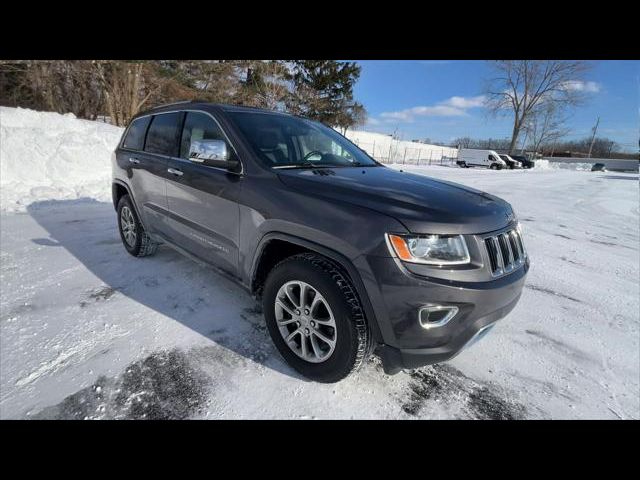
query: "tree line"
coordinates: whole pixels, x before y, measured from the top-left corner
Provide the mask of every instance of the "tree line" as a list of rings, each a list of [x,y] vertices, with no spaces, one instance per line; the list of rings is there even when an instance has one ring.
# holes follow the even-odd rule
[[[557,139],[537,145],[530,144],[525,148],[517,148],[510,152],[516,154],[523,152],[530,152],[546,157],[586,157],[591,147],[592,137],[586,137],[576,140]],[[477,139],[469,137],[458,137],[451,142],[450,146],[458,148],[487,149],[508,153],[511,143],[511,138],[493,139],[495,138]],[[622,150],[617,142],[606,137],[594,137],[591,152],[591,158],[627,158],[631,159],[638,158],[637,154],[629,153]]]
[[[102,119],[123,127],[139,112],[160,104],[189,100],[233,104],[265,108],[302,115],[342,130],[364,124],[366,120],[366,111],[363,105],[354,99],[353,88],[360,75],[361,68],[356,63],[325,60],[266,61],[246,60],[222,60],[200,61],[167,60],[151,61],[84,60],[26,61],[0,61],[0,105],[74,114],[78,117],[91,120]]]

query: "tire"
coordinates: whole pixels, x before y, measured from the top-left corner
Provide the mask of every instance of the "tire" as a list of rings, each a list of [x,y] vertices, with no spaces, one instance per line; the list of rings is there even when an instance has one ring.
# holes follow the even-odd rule
[[[495,164],[491,164],[490,167],[491,170],[497,170],[498,166],[494,163]]]
[[[468,164],[467,166],[466,162],[460,162],[459,165],[461,168],[468,168]]]
[[[309,253],[304,253],[287,258],[273,268],[266,279],[262,300],[265,319],[271,337],[277,349],[291,367],[304,376],[317,382],[330,383],[339,381],[360,368],[370,353],[372,345],[371,335],[360,302],[353,286],[337,265],[323,256]],[[310,316],[292,316],[276,303],[277,298],[295,314],[297,302],[292,302],[286,294],[281,293],[289,287],[294,298],[298,291],[297,304],[303,303],[300,314],[309,312],[303,307],[315,302],[316,295],[321,294],[318,302]],[[335,341],[333,348],[316,336],[315,331]],[[301,356],[303,341],[310,356],[314,358],[311,362]],[[297,284],[305,284],[307,301],[300,302],[300,292],[303,288]],[[324,317],[325,325],[313,325],[313,318]],[[332,315],[335,324],[333,328],[325,324]],[[288,343],[285,339],[285,335],[298,331]],[[326,357],[317,356],[313,343]],[[280,322],[289,322],[286,326],[277,321],[280,315]],[[303,330],[308,330],[308,335],[304,334]]]
[[[117,210],[118,227],[121,239],[124,246],[128,253],[136,257],[150,256],[156,253],[158,247],[158,243],[154,242],[145,231],[143,226],[140,222],[135,209],[130,199],[129,195],[123,195],[118,203]],[[131,228],[127,225],[133,225],[133,238],[131,234]]]

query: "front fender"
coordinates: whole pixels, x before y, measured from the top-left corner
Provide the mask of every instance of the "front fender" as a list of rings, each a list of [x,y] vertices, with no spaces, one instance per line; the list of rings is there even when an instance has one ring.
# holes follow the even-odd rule
[[[317,253],[326,257],[338,265],[347,275],[350,279],[357,293],[373,336],[376,342],[382,342],[383,339],[377,317],[359,271],[351,260],[344,255],[332,249],[307,239],[302,238],[282,232],[271,232],[264,235],[259,242],[251,264],[250,283],[251,292],[254,292],[254,286],[259,263],[266,246],[273,240],[285,241]]]

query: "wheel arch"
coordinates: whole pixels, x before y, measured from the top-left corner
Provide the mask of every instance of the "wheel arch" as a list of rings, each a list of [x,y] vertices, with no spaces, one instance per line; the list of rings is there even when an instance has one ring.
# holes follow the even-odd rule
[[[132,204],[139,221],[146,228],[141,215],[139,209],[133,196],[130,187],[124,182],[122,180],[114,179],[112,182],[112,200],[115,210],[117,210],[118,205],[120,198],[125,195],[128,195]]]
[[[365,314],[365,319],[370,328],[373,339],[377,342],[382,342],[382,336],[375,313],[362,280],[358,271],[351,261],[339,252],[316,243],[312,241],[281,232],[271,232],[263,236],[259,243],[254,256],[249,276],[250,282],[249,288],[252,294],[260,296],[267,275],[271,268],[281,260],[297,253],[308,252],[319,254],[325,257],[337,265],[351,282],[355,289]],[[274,254],[274,250],[280,246],[285,250]]]

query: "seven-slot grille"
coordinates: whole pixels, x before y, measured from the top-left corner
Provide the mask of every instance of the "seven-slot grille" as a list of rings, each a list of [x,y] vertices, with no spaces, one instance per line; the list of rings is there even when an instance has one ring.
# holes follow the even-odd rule
[[[485,245],[489,259],[491,272],[493,276],[499,276],[510,272],[523,264],[526,258],[526,254],[520,233],[514,227],[514,229],[484,238]]]

